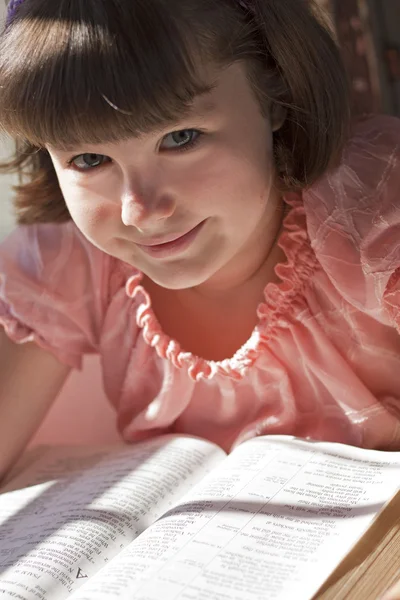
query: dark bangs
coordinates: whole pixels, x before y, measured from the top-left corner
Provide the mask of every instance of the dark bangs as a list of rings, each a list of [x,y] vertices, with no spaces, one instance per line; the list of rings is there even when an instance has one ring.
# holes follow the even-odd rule
[[[199,65],[221,55],[221,30],[213,40],[212,29],[216,1],[202,2],[202,19],[191,14],[196,3],[179,0],[59,0],[29,0],[18,10],[18,17],[5,33],[0,46],[0,128],[15,138],[24,139],[38,148],[48,144],[60,148],[90,143],[112,142],[141,134],[180,120],[189,109],[196,95],[209,91],[209,83],[201,81]],[[226,27],[227,37],[232,31],[232,26]],[[209,15],[204,9],[208,3]]]

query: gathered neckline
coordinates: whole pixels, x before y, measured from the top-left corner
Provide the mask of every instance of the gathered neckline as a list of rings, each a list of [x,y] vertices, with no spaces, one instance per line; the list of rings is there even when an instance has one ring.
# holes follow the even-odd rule
[[[190,378],[196,381],[203,379],[212,379],[218,374],[237,380],[243,379],[251,366],[253,366],[269,339],[277,334],[278,329],[285,326],[298,307],[304,303],[301,292],[305,282],[311,277],[317,265],[317,261],[308,237],[305,212],[301,194],[289,193],[283,197],[289,209],[283,220],[282,228],[276,244],[284,251],[285,261],[277,263],[273,269],[279,281],[268,282],[264,289],[264,299],[258,304],[257,313],[258,322],[245,344],[235,352],[234,356],[218,361],[208,360],[184,350],[178,342],[164,332],[152,307],[151,297],[142,284],[144,274],[137,270],[129,277],[125,287],[127,296],[138,302],[136,317],[138,327],[142,329],[145,342],[154,349],[160,357],[170,361],[176,368],[186,369]]]

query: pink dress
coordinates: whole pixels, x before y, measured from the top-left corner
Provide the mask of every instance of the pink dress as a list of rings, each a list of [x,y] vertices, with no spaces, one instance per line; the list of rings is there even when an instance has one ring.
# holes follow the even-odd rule
[[[163,432],[185,432],[211,439],[227,449],[248,437],[265,434],[284,434],[383,449],[400,449],[400,120],[389,117],[375,117],[358,124],[343,156],[341,166],[301,195],[286,195],[290,208],[279,243],[288,260],[275,268],[281,282],[266,285],[264,301],[258,307],[258,324],[246,344],[232,357],[220,362],[207,361],[188,352],[163,332],[151,307],[151,299],[141,284],[141,272],[101,252],[84,239],[73,223],[20,227],[0,247],[0,320],[11,339],[19,343],[33,341],[54,353],[63,362],[79,369],[84,353],[100,354],[105,390],[117,412],[119,429],[127,442]]]

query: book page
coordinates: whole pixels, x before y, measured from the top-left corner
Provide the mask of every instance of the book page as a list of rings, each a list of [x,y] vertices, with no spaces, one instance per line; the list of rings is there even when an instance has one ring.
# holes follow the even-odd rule
[[[101,460],[112,453],[120,451],[127,447],[124,443],[119,445],[99,446],[38,446],[24,453],[12,470],[7,475],[0,488],[0,494],[54,480],[70,479],[74,476],[80,475],[82,471],[96,464]]]
[[[400,453],[387,453],[363,450],[338,444],[315,443],[277,436],[249,441],[240,446],[175,507],[157,521],[108,566],[81,589],[71,600],[110,600],[114,598],[142,600],[225,600],[229,599],[310,600],[334,568],[356,542],[388,500],[398,490],[400,479]]]
[[[0,594],[2,598],[17,598],[21,600],[60,600],[67,597],[166,511],[188,490],[207,473],[225,456],[222,450],[206,441],[178,436],[164,436],[104,454],[104,449],[84,453],[80,459],[76,449],[69,456],[64,453],[41,463],[38,468],[30,470],[30,477],[39,482],[27,488],[0,494]]]

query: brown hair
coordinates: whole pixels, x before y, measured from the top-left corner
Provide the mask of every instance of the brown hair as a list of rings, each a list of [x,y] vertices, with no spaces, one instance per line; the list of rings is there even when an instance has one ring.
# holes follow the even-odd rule
[[[246,0],[249,11],[237,0],[25,0],[10,27],[5,30],[0,40],[0,128],[17,140],[15,158],[0,167],[2,171],[17,170],[21,176],[14,200],[19,223],[64,221],[70,219],[51,159],[45,148],[46,144],[63,147],[92,143],[111,142],[141,134],[181,119],[197,95],[209,90],[207,83],[201,80],[199,66],[211,63],[221,67],[243,59],[248,66],[248,77],[265,115],[270,114],[271,102],[285,107],[287,114],[284,124],[274,135],[274,150],[277,169],[283,189],[301,189],[311,184],[337,162],[348,134],[349,112],[348,82],[336,43],[316,4],[309,0]]]

